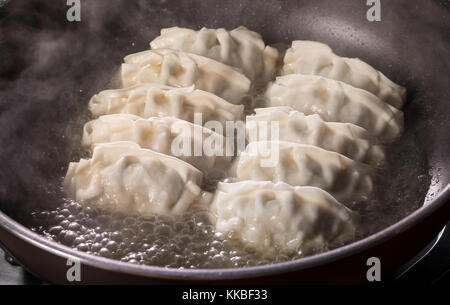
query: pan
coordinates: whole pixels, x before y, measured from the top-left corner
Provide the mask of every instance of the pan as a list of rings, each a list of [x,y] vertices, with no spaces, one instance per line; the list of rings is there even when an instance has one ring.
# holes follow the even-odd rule
[[[367,283],[371,257],[380,260],[382,280],[390,280],[396,269],[423,249],[444,227],[450,216],[450,95],[449,82],[450,13],[448,1],[381,1],[378,21],[368,16],[373,5],[362,1],[305,1],[253,1],[203,1],[199,0],[131,1],[81,1],[79,21],[68,18],[70,6],[63,1],[18,1],[0,1],[0,88],[1,92],[0,107],[0,242],[2,247],[28,270],[50,283],[78,283],[66,275],[70,267],[80,262],[82,283],[147,284],[170,283]],[[392,154],[401,163],[420,154],[420,175],[411,168],[405,167],[402,173],[410,181],[399,191],[394,184],[383,191],[398,191],[401,195],[392,212],[388,209],[385,224],[357,241],[330,251],[285,262],[251,267],[215,269],[182,269],[133,264],[82,252],[54,241],[38,233],[39,225],[31,226],[29,222],[40,223],[32,211],[56,208],[62,201],[54,192],[79,146],[80,133],[90,96],[111,85],[110,81],[124,55],[148,48],[148,42],[158,35],[160,28],[176,26],[198,29],[202,27],[231,29],[242,25],[260,33],[267,43],[287,43],[297,39],[321,41],[331,46],[336,53],[366,61],[408,90],[408,99],[404,109],[406,137],[418,144],[407,153]]]

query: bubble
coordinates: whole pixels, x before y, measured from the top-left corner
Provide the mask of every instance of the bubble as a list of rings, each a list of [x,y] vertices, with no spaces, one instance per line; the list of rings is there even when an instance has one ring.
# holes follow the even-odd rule
[[[58,235],[64,228],[62,226],[58,225],[56,226],[54,226],[49,229],[49,233],[53,235]]]
[[[111,251],[108,249],[104,247],[102,247],[99,251],[99,255],[103,257],[111,257]]]
[[[97,242],[93,244],[91,248],[91,250],[93,253],[97,253],[101,250],[99,249],[102,249],[102,245],[99,243]]]
[[[77,236],[77,233],[73,231],[69,230],[65,231],[64,232],[63,240],[66,245],[72,245],[72,244],[75,240]]]
[[[115,231],[111,233],[111,240],[118,242],[120,242],[122,238],[122,236],[120,232],[121,231]]]
[[[63,217],[67,217],[71,215],[72,215],[72,214],[69,209],[63,209],[60,211],[60,215],[65,216]]]
[[[75,248],[80,251],[87,252],[89,248],[88,244],[84,243],[81,243]]]
[[[154,224],[152,222],[146,221],[141,224],[140,223],[139,229],[140,227],[141,232],[148,234],[153,232],[154,226]]]
[[[81,229],[81,225],[76,222],[72,222],[68,225],[68,229],[73,231],[77,231]]]
[[[160,236],[168,236],[170,235],[172,231],[170,227],[170,226],[164,224],[155,228],[155,233]]]
[[[74,243],[76,245],[80,244],[85,242],[85,237],[81,236],[79,236],[75,238]]]
[[[60,222],[60,226],[61,226],[66,229],[67,229],[70,224],[70,221],[65,219],[64,220]]]

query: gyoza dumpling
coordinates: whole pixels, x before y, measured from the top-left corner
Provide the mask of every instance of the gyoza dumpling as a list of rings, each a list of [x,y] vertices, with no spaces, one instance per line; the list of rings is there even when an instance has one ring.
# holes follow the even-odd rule
[[[279,55],[276,49],[266,45],[259,34],[242,26],[230,31],[222,28],[216,29],[211,29],[203,28],[197,31],[191,29],[175,27],[167,28],[161,30],[161,35],[154,39],[150,44],[152,49],[174,49],[196,54],[213,59],[242,70],[247,77],[252,80],[256,80],[267,81],[271,79],[275,71],[277,61]]]
[[[87,204],[110,211],[147,216],[155,215],[178,216],[195,207],[205,194],[200,187],[202,183],[203,176],[201,172],[184,161],[146,149],[142,149],[137,144],[130,142],[115,142],[113,143],[99,144],[94,149],[92,158],[70,163],[64,182],[65,190],[71,198],[83,204]]]
[[[193,85],[197,88],[214,94],[219,96],[233,104],[242,104],[250,91],[251,83],[249,79],[239,72],[231,67],[214,60],[194,54],[168,49],[159,49],[140,52],[126,56],[121,69],[122,82],[124,86],[129,86],[141,83],[155,83],[165,85],[180,87],[187,87]]]
[[[328,192],[338,200],[344,203],[363,198],[369,195],[372,190],[372,181],[371,176],[373,171],[371,167],[365,164],[354,161],[340,154],[322,149],[314,146],[282,141],[263,141],[248,143],[245,152],[241,153],[238,159],[236,169],[236,177],[240,180],[270,181],[275,182],[284,182],[294,186],[313,186],[318,187]]]
[[[273,140],[270,126],[270,122],[278,122],[279,140],[316,146],[342,154],[353,160],[363,162],[374,165],[378,165],[384,158],[382,147],[376,144],[376,139],[372,136],[363,128],[350,123],[325,122],[316,114],[310,116],[286,106],[279,107],[259,108],[255,110],[255,114],[246,117],[246,128],[249,142],[265,140]]]
[[[329,78],[341,81],[358,88],[366,90],[372,93],[388,104],[400,109],[403,105],[406,98],[406,89],[394,83],[383,74],[364,62],[358,59],[341,57],[334,54],[330,47],[322,43],[311,41],[292,41],[292,47],[287,50],[284,59],[284,65],[282,69],[282,75],[297,73],[304,74],[320,75]]]
[[[222,135],[201,126],[197,125],[172,117],[154,117],[147,119],[143,119],[137,116],[126,114],[115,114],[102,116],[85,124],[83,133],[82,144],[92,148],[99,143],[103,143],[119,141],[130,141],[138,144],[143,148],[147,148],[151,150],[176,157],[194,166],[204,172],[212,176],[221,176],[229,167],[232,156],[226,156],[226,150],[227,138]]]
[[[92,97],[89,103],[89,108],[94,116],[123,113],[133,114],[145,118],[157,116],[172,116],[194,123],[194,113],[201,113],[203,122],[215,120],[224,125],[226,121],[237,121],[242,119],[244,106],[231,104],[213,94],[192,87],[180,88],[151,84],[141,84],[132,87],[114,90],[105,90]]]
[[[215,225],[216,231],[224,234],[225,236],[240,240],[251,247],[262,252],[269,256],[284,252],[300,252],[304,254],[325,250],[331,245],[337,245],[354,237],[355,227],[352,212],[338,202],[326,192],[318,188],[312,187],[295,187],[282,183],[244,181],[236,183],[219,183],[211,207],[212,221]]]
[[[322,77],[311,75],[292,74],[281,77],[278,77],[268,90],[267,94],[268,100],[268,106],[289,106],[307,115],[312,114],[319,114],[323,120],[330,122],[352,123],[364,128],[382,141],[392,141],[402,133],[403,129],[403,112],[390,105],[385,103],[374,95],[367,91],[353,87],[345,83]]]

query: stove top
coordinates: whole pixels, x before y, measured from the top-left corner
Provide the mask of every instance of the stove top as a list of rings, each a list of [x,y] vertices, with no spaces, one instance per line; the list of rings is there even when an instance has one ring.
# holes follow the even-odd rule
[[[418,283],[430,285],[440,285],[450,283],[450,222],[445,229],[440,234],[430,245],[410,261],[399,269],[395,277],[394,283]],[[0,248],[0,285],[35,285],[46,284],[42,281],[28,272],[14,261]]]

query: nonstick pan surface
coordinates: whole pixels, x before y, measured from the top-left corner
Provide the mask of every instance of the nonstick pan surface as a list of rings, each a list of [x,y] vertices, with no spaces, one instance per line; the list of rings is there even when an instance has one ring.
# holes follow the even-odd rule
[[[81,259],[86,269],[85,282],[157,282],[175,280],[244,280],[252,277],[255,281],[270,282],[275,278],[287,281],[312,282],[365,281],[365,262],[369,256],[379,256],[387,273],[413,255],[434,237],[449,219],[450,179],[450,60],[448,54],[450,46],[450,12],[448,1],[382,1],[381,22],[369,22],[366,17],[368,7],[364,1],[265,1],[263,6],[260,1],[140,1],[82,1],[81,22],[68,22],[66,18],[67,7],[64,1],[22,1],[0,2],[0,93],[0,165],[0,243],[28,268],[51,282],[65,282],[65,259],[69,256]],[[288,42],[296,39],[317,40],[328,44],[339,54],[363,59],[408,89],[408,101],[405,107],[405,124],[408,131],[415,136],[425,155],[430,179],[426,205],[397,223],[369,237],[333,251],[280,264],[237,269],[180,270],[128,264],[78,252],[39,236],[21,225],[33,209],[57,204],[45,185],[64,175],[79,142],[79,134],[73,133],[83,122],[78,119],[86,115],[89,97],[109,84],[110,77],[116,70],[124,55],[148,48],[148,42],[158,35],[160,29],[174,25],[191,28],[210,27],[232,28],[242,25],[261,33],[267,43]]]

